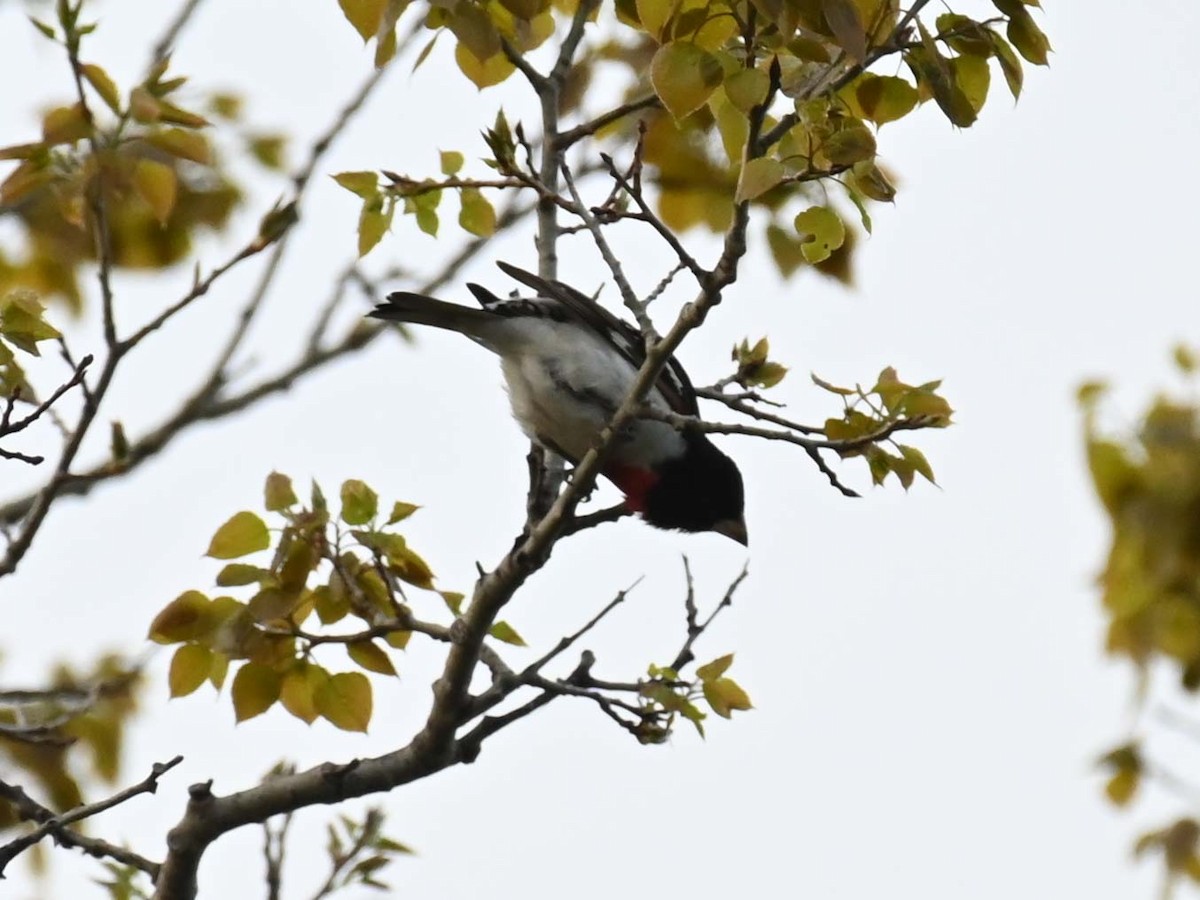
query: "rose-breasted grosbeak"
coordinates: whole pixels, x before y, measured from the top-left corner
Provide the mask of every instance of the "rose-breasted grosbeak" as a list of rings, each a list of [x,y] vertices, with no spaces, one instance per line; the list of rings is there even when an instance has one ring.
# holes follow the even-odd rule
[[[514,415],[528,438],[575,464],[586,454],[627,393],[645,356],[642,333],[576,290],[501,262],[502,271],[536,291],[536,297],[503,299],[475,283],[467,286],[483,307],[478,310],[407,292],[395,292],[369,315],[376,318],[458,331],[500,356]],[[742,477],[736,465],[700,432],[680,431],[659,420],[637,419],[625,427],[601,473],[624,491],[626,506],[654,527],[692,532],[714,531],[747,545]],[[646,401],[650,406],[688,416],[699,416],[695,392],[681,364],[672,356]]]

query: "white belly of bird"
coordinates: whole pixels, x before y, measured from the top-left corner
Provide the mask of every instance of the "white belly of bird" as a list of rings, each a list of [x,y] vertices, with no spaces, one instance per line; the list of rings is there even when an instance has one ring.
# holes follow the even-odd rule
[[[544,441],[574,460],[582,458],[592,446],[596,436],[626,396],[636,373],[619,353],[590,332],[574,325],[546,320],[534,323],[525,319],[521,344],[501,349],[502,369],[507,384],[514,415],[529,438]],[[638,419],[629,426],[614,449],[615,462],[648,466],[682,452],[683,438],[671,425],[654,420]],[[648,399],[652,406],[666,410],[668,406],[656,390]],[[533,336],[529,325],[535,325],[544,332]]]

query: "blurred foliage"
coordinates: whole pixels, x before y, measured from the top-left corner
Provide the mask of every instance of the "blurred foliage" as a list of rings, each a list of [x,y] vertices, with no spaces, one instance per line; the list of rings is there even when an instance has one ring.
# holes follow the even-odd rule
[[[126,729],[137,708],[137,695],[142,683],[142,673],[115,655],[103,655],[88,672],[78,672],[70,662],[57,665],[46,688],[17,699],[0,701],[0,724],[9,727],[0,732],[0,762],[23,771],[23,777],[33,785],[36,798],[54,811],[64,811],[83,802],[82,784],[93,778],[112,785],[119,774]],[[13,807],[0,799],[0,828],[9,828],[18,822]]]
[[[1197,355],[1183,345],[1174,351],[1175,365],[1189,386],[1185,395],[1158,395],[1129,432],[1114,433],[1099,424],[1105,403],[1106,385],[1094,381],[1079,388],[1079,399],[1083,412],[1088,463],[1095,492],[1112,527],[1112,540],[1099,582],[1108,623],[1106,650],[1133,663],[1140,677],[1139,698],[1147,696],[1148,682],[1154,672],[1172,671],[1185,692],[1193,694],[1200,688],[1200,393],[1197,389]],[[1120,808],[1132,803],[1146,777],[1159,779],[1168,790],[1177,793],[1181,785],[1149,756],[1141,740],[1129,740],[1101,757],[1107,799]],[[1134,847],[1137,855],[1158,854],[1165,865],[1168,887],[1181,876],[1200,884],[1200,826],[1189,816],[1141,836]]]
[[[55,23],[33,19],[33,26],[46,39],[62,46],[72,61],[79,97],[49,108],[42,117],[40,138],[0,147],[0,160],[17,163],[0,184],[0,211],[18,224],[21,237],[10,245],[0,244],[0,296],[16,287],[30,290],[44,298],[62,298],[78,314],[83,301],[78,279],[81,267],[97,260],[104,244],[116,269],[160,269],[187,259],[200,229],[223,230],[243,196],[210,137],[211,123],[206,116],[180,105],[178,97],[189,79],[169,73],[169,57],[154,62],[142,81],[123,90],[100,65],[80,58],[84,40],[97,26],[80,21],[82,3],[58,3]],[[282,168],[284,136],[230,128],[249,156],[268,169]],[[216,92],[206,101],[211,113],[233,123],[240,113],[240,97]]]

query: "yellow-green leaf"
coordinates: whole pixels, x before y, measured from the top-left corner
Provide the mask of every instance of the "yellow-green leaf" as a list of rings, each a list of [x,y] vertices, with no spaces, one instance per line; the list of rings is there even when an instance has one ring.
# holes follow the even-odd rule
[[[655,54],[651,62],[650,74],[654,90],[668,110],[677,119],[682,119],[704,105],[712,93],[722,82],[724,71],[717,57],[691,42],[677,41],[663,45]]]
[[[908,114],[915,106],[919,98],[917,89],[903,78],[896,76],[877,76],[867,72],[860,78],[855,90],[855,95],[864,117],[878,125],[897,120]]]
[[[285,672],[282,679],[279,699],[284,708],[292,715],[309,725],[318,717],[314,696],[317,686],[330,676],[319,666],[303,660],[297,660],[295,664]]]
[[[273,471],[267,478],[264,487],[264,494],[265,508],[272,512],[284,510],[298,503],[298,498],[294,491],[291,479],[286,475]]]
[[[372,689],[369,679],[360,673],[337,673],[318,686],[314,693],[315,706],[319,714],[340,730],[366,732],[372,715]]]
[[[367,640],[347,644],[346,649],[349,656],[353,661],[365,670],[387,675],[397,675],[396,670],[386,652],[373,641]]]
[[[853,0],[822,0],[821,5],[825,20],[836,41],[854,61],[861,63],[865,60],[867,48],[867,37],[857,8]]]
[[[497,621],[489,630],[489,634],[496,639],[505,643],[517,646],[527,646],[525,641],[513,627],[506,621]]]
[[[245,721],[263,713],[280,698],[282,680],[280,674],[273,668],[264,664],[255,662],[247,662],[236,672],[231,689],[231,697],[237,722]]]
[[[1028,61],[1036,65],[1048,66],[1048,54],[1052,48],[1046,36],[1036,24],[1028,11],[1022,8],[1010,15],[1007,31],[1008,38],[1020,54]]]
[[[367,523],[374,518],[378,511],[378,497],[375,491],[359,479],[350,479],[343,483],[341,489],[341,500],[342,504],[341,517],[344,522],[351,525],[359,525]]]
[[[1009,43],[997,33],[991,32],[997,60],[1014,100],[1019,99],[1023,84],[1023,65],[1020,58]]]
[[[730,718],[732,710],[748,710],[753,708],[750,698],[738,684],[730,679],[722,677],[703,682],[703,690],[705,698],[714,712],[724,718]]]
[[[461,152],[455,151],[440,151],[440,166],[443,174],[449,176],[454,176],[461,170],[464,164],[464,156]]]
[[[404,520],[420,509],[419,505],[398,501],[394,504],[386,524],[391,525]]]
[[[802,248],[805,258],[812,264],[826,259],[843,244],[845,237],[845,228],[840,218],[829,207],[813,206],[795,216],[794,224],[797,231],[806,238]]]
[[[115,112],[120,112],[120,96],[118,88],[104,69],[97,64],[81,64],[81,70],[83,75],[100,96],[107,106]]]
[[[760,157],[748,161],[742,170],[734,202],[741,202],[754,199],[778,185],[786,175],[786,171],[779,161],[770,157]]]
[[[462,228],[469,233],[481,237],[489,237],[495,233],[497,219],[495,211],[492,205],[477,188],[465,188],[460,193],[460,201],[461,205],[459,223]]]
[[[515,70],[515,65],[502,53],[496,53],[484,60],[479,60],[464,44],[458,43],[455,49],[455,60],[463,74],[481,90],[500,83],[507,79]]]
[[[340,186],[364,199],[370,198],[378,194],[378,174],[373,171],[350,171],[334,174],[332,177]]]
[[[92,124],[84,107],[80,102],[70,106],[54,108],[44,115],[42,126],[44,144],[72,143],[87,137],[92,133]]]
[[[956,83],[976,113],[980,112],[986,101],[990,85],[990,67],[986,58],[975,56],[961,56],[951,61],[951,67]]]
[[[365,199],[360,215],[358,226],[358,255],[362,257],[375,247],[390,227],[392,207],[389,205],[385,210],[382,196],[376,195]]]
[[[387,0],[338,0],[341,9],[345,17],[358,33],[365,43],[375,36],[381,23]]]
[[[699,678],[703,681],[710,681],[719,678],[729,669],[733,662],[734,658],[734,654],[727,654],[697,668],[696,673]]]
[[[205,555],[219,559],[231,559],[266,549],[270,543],[269,532],[264,522],[252,512],[244,511],[236,514],[223,524],[214,535]]]
[[[270,571],[257,566],[241,563],[229,563],[217,575],[216,584],[223,587],[230,586],[241,586],[256,583],[265,577],[270,575]]]
[[[867,127],[859,123],[835,132],[826,139],[822,146],[822,151],[832,164],[842,166],[848,166],[874,157],[876,152],[876,142],[874,136]]]
[[[1128,768],[1121,768],[1114,773],[1105,785],[1105,791],[1111,802],[1118,806],[1123,806],[1128,804],[1135,794],[1140,782],[1140,774],[1136,769]]]
[[[176,651],[172,658],[168,675],[168,684],[171,697],[185,696],[195,691],[209,676],[212,663],[212,652],[209,648],[195,644],[182,644]]]
[[[186,591],[165,607],[155,618],[150,625],[148,637],[155,642],[166,644],[196,639],[207,633],[212,626],[211,601],[203,594],[197,591]]]
[[[174,208],[177,194],[177,178],[173,168],[163,163],[148,159],[140,159],[135,165],[132,176],[134,186],[140,196],[149,205],[160,225],[165,225]]]
[[[903,445],[897,445],[902,457],[912,465],[913,469],[931,483],[936,484],[932,468],[922,451],[914,447]]]
[[[748,113],[766,99],[770,81],[768,74],[760,69],[752,68],[739,70],[724,80],[724,89],[731,103],[744,113]]]
[[[176,157],[208,165],[211,161],[211,149],[209,143],[202,134],[179,128],[158,129],[145,135],[146,141],[161,150]]]

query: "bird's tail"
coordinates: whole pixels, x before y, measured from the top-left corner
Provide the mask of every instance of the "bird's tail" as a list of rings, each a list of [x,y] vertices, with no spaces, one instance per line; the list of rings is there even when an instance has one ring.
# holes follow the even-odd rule
[[[386,302],[377,306],[369,315],[374,318],[413,324],[426,325],[462,333],[475,339],[486,339],[490,326],[494,326],[496,317],[491,313],[445,302],[428,296],[407,292],[396,292],[389,295]]]

